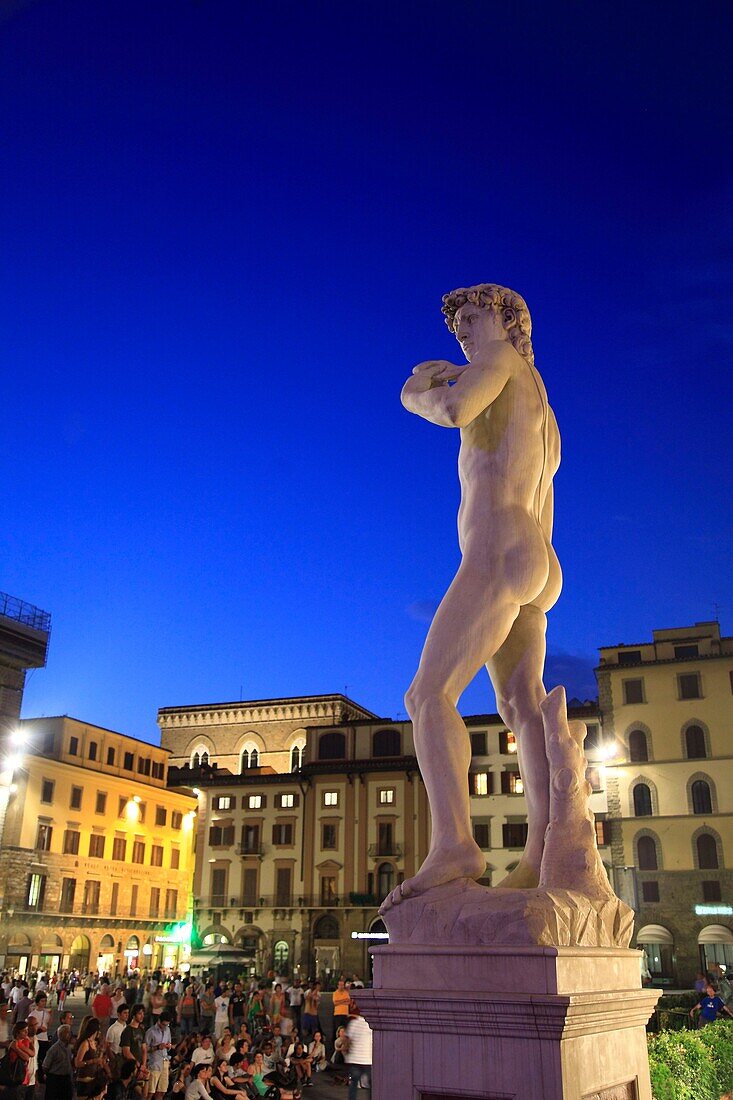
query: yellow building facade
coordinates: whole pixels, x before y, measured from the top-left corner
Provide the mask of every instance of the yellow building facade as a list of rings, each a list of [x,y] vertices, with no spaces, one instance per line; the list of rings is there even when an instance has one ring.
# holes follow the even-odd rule
[[[650,642],[603,647],[596,672],[605,738],[615,747],[607,768],[613,863],[617,890],[637,910],[636,943],[645,950],[650,971],[660,983],[691,984],[697,971],[716,961],[733,967],[733,638],[721,636],[718,622],[704,622],[693,626],[654,631]]]
[[[190,915],[197,801],[191,794],[167,789],[168,751],[124,735],[65,716],[17,722],[10,734],[10,756],[4,756],[0,776],[0,966],[26,971],[36,967],[58,970],[72,967],[120,973],[126,968],[176,965],[184,959],[181,944]]]

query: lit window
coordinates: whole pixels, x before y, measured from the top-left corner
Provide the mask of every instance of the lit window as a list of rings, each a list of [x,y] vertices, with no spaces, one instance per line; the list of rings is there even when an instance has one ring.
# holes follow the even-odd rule
[[[257,794],[248,796],[247,804],[249,809],[262,809],[262,795]]]
[[[491,793],[491,782],[489,773],[485,772],[476,772],[469,775],[470,787],[470,793],[475,796],[485,796]]]
[[[281,794],[280,799],[280,804],[281,808],[294,808],[294,795],[291,793],[287,794]]]
[[[395,792],[394,788],[384,788],[379,790],[379,805],[392,805],[395,801]]]
[[[323,795],[323,806],[337,807],[339,799],[338,796],[338,791],[325,791]]]
[[[232,801],[231,796],[219,796],[215,801],[215,808],[221,810],[226,810],[231,809],[232,805]]]
[[[507,731],[507,753],[513,754],[517,752],[517,744],[515,735],[511,731]]]
[[[27,903],[29,909],[42,909],[44,897],[45,892],[46,876],[39,874],[33,874],[29,876],[28,885]]]

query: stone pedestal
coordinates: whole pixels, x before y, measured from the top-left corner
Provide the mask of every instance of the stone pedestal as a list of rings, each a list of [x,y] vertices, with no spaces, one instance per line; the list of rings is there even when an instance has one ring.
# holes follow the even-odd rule
[[[354,991],[359,1007],[374,1031],[373,1100],[535,1100],[651,1100],[645,1027],[660,993],[640,987],[640,952],[623,948],[527,946],[447,946],[392,944],[374,948],[374,989]]]

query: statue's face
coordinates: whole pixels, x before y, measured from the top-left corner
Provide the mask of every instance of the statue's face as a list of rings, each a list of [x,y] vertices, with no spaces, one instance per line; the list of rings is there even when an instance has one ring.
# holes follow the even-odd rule
[[[469,363],[480,358],[482,352],[490,342],[507,338],[501,321],[494,310],[483,308],[469,302],[462,306],[456,313],[454,321],[454,333]]]

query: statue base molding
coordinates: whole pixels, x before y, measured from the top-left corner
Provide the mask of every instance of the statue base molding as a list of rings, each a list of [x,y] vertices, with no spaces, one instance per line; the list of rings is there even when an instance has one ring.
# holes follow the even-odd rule
[[[618,948],[529,946],[493,946],[393,944],[373,948],[374,988],[354,991],[360,1009],[374,1031],[373,1100],[546,1100],[651,1100],[645,1026],[661,993],[640,987],[640,951]]]

